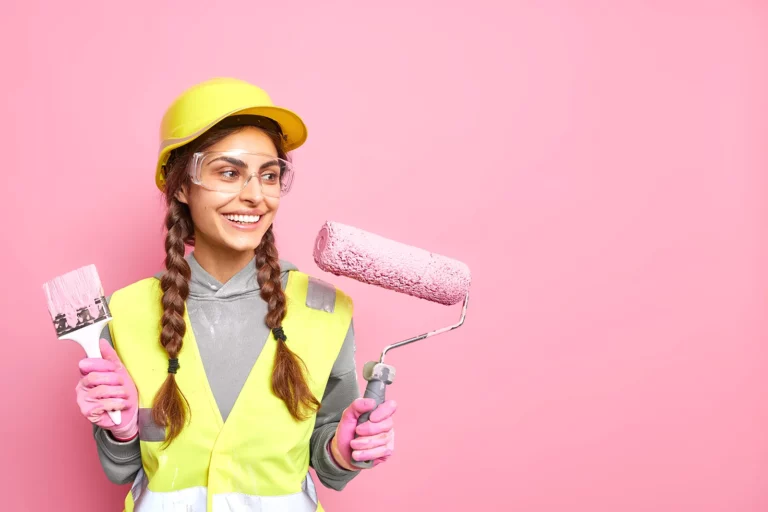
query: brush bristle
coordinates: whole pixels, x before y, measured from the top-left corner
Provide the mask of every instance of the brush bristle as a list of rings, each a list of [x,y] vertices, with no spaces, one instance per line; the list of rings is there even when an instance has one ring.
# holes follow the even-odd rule
[[[61,335],[94,323],[99,320],[110,317],[110,313],[103,295],[103,290],[98,273],[95,266],[91,264],[69,272],[44,283],[43,288],[46,295],[48,309],[58,334]]]

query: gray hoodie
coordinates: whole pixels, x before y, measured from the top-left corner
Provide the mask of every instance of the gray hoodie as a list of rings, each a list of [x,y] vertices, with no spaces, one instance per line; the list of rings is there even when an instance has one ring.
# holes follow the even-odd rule
[[[191,268],[190,291],[187,301],[187,310],[210,386],[225,421],[269,335],[269,330],[263,321],[268,307],[260,297],[254,260],[223,285],[201,267],[191,253],[187,258]],[[349,471],[337,465],[327,449],[343,411],[360,393],[358,385],[355,362],[354,328],[351,324],[328,381],[310,443],[310,463],[322,484],[329,488],[341,491],[360,471]],[[141,467],[141,456],[138,438],[128,442],[118,442],[104,429],[94,426],[94,435],[101,464],[110,481],[119,484],[131,483]],[[288,262],[280,260],[283,289],[287,282],[288,272],[297,268]],[[111,342],[110,332],[106,327],[102,335]]]

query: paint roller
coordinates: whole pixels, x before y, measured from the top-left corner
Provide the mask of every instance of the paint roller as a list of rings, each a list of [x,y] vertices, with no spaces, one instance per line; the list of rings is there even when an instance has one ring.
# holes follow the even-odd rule
[[[314,259],[319,268],[334,275],[348,277],[358,281],[445,305],[453,305],[463,300],[460,320],[455,324],[386,346],[382,351],[379,360],[366,363],[362,374],[367,382],[364,397],[375,399],[377,406],[385,401],[386,386],[394,381],[395,367],[384,363],[387,351],[458,328],[464,323],[468,303],[471,278],[468,266],[462,262],[336,222],[326,222],[320,230],[315,240]],[[352,461],[357,467],[367,468],[372,466],[373,461]],[[370,412],[359,417],[358,425],[368,420]]]

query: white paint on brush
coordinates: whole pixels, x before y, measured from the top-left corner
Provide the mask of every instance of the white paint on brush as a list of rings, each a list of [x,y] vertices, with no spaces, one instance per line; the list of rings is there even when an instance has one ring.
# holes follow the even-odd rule
[[[60,314],[64,314],[69,326],[74,328],[77,323],[77,311],[86,307],[90,314],[96,319],[101,312],[96,302],[103,294],[103,289],[95,265],[91,264],[72,271],[46,282],[43,286],[46,295],[49,311],[53,320]]]

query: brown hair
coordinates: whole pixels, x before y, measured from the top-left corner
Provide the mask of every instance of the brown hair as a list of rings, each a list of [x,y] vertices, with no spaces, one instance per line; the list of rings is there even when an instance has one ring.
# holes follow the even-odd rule
[[[273,142],[281,159],[289,160],[284,148],[284,139],[277,124],[266,118],[255,116],[233,116],[220,122],[193,142],[173,150],[165,167],[165,197],[168,209],[165,221],[167,233],[165,243],[166,254],[165,265],[167,270],[161,279],[163,313],[161,323],[160,342],[167,352],[170,360],[177,360],[186,330],[184,318],[185,304],[189,291],[190,268],[185,258],[185,245],[194,245],[194,226],[188,206],[177,199],[178,192],[192,184],[186,171],[193,153],[204,150],[247,126],[256,126],[265,132]],[[287,337],[282,329],[282,322],[286,314],[286,298],[282,286],[280,265],[272,226],[270,226],[255,251],[255,262],[261,298],[269,305],[264,323],[275,333],[278,344],[272,376],[272,389],[274,394],[284,401],[292,417],[298,421],[307,418],[319,408],[320,403],[312,393],[306,381],[304,363],[287,345]],[[168,427],[166,446],[178,436],[186,423],[189,405],[176,381],[175,374],[178,364],[170,361],[168,376],[155,397],[152,409],[153,420],[159,425]]]

